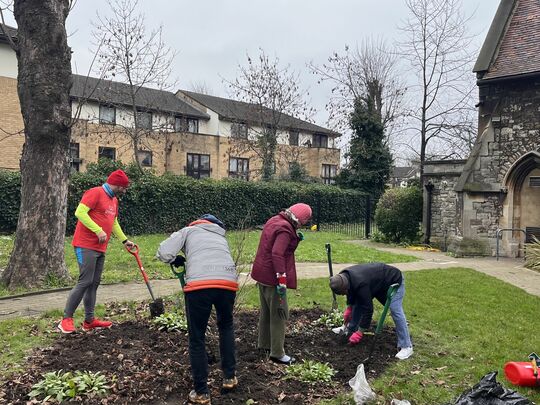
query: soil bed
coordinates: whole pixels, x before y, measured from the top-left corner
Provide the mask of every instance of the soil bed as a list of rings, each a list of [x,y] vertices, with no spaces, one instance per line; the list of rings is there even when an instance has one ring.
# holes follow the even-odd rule
[[[35,350],[27,360],[26,372],[12,377],[4,387],[4,397],[0,401],[16,404],[27,404],[30,387],[41,379],[41,373],[58,370],[71,371],[80,370],[99,371],[109,377],[116,376],[116,381],[107,397],[95,398],[81,402],[108,404],[112,403],[183,404],[192,386],[189,364],[187,337],[184,332],[159,332],[145,318],[113,325],[110,330],[59,336],[52,347]],[[286,378],[285,367],[270,362],[256,348],[258,315],[256,311],[242,311],[235,316],[238,386],[233,392],[220,393],[222,378],[219,366],[219,350],[215,321],[211,320],[211,330],[207,335],[207,347],[211,355],[209,381],[213,404],[244,404],[250,399],[256,404],[313,404],[322,399],[334,398],[339,392],[350,391],[347,381],[354,376],[357,367],[366,357],[373,335],[366,335],[361,344],[353,348],[348,346],[327,328],[312,324],[324,311],[318,308],[291,312],[286,341],[286,351],[299,360],[313,360],[330,364],[337,372],[332,383],[317,383],[313,385]],[[396,336],[393,329],[387,327],[378,338],[367,373],[369,379],[377,376],[394,360]]]

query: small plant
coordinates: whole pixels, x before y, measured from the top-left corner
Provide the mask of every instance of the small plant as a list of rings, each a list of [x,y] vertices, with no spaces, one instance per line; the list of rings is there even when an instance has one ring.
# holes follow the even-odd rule
[[[29,394],[30,399],[39,398],[44,402],[52,400],[60,403],[66,400],[71,400],[78,396],[83,396],[92,397],[105,395],[110,388],[104,375],[99,372],[94,373],[86,371],[64,372],[61,370],[52,372],[44,374],[42,380],[32,386],[32,390]]]
[[[289,366],[286,371],[288,378],[293,378],[310,384],[314,384],[320,382],[331,382],[332,378],[337,372],[327,363],[321,363],[309,360],[307,360],[300,364]]]
[[[343,317],[342,313],[338,310],[332,310],[331,312],[323,314],[316,320],[314,322],[315,326],[316,325],[324,326],[330,328],[338,327],[344,324]]]
[[[188,331],[188,326],[187,321],[184,315],[180,313],[174,312],[170,312],[164,314],[157,317],[153,320],[154,325],[156,325],[160,331],[171,331],[178,330],[186,332]]]

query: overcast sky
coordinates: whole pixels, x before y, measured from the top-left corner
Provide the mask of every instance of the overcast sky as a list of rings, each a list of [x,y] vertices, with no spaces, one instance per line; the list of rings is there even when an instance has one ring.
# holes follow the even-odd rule
[[[269,55],[278,57],[283,64],[290,64],[294,70],[300,72],[301,86],[309,89],[312,105],[319,111],[314,120],[324,126],[328,115],[325,110],[329,90],[328,86],[317,85],[315,77],[306,69],[306,64],[311,61],[322,65],[333,51],[341,51],[346,44],[353,46],[369,36],[384,38],[390,43],[400,39],[397,27],[407,14],[404,0],[210,0],[203,1],[170,0],[139,0],[139,10],[146,15],[147,29],[163,25],[164,41],[177,51],[173,73],[182,89],[190,89],[191,83],[204,82],[214,95],[227,96],[227,90],[220,77],[232,79],[236,76],[238,63],[245,64],[246,54],[256,55],[261,47]],[[72,58],[74,73],[86,74],[92,57],[91,46],[91,21],[96,19],[96,11],[105,16],[109,7],[105,0],[79,0],[68,19],[69,43],[74,52]],[[476,13],[471,22],[471,31],[478,34],[477,46],[481,46],[500,0],[464,0],[467,14]]]

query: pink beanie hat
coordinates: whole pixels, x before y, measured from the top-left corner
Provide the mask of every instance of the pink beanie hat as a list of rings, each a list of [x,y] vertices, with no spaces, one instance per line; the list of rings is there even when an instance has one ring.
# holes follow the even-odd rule
[[[289,209],[289,211],[297,218],[300,225],[304,225],[311,219],[312,215],[312,210],[310,206],[304,203],[299,203],[292,205]]]

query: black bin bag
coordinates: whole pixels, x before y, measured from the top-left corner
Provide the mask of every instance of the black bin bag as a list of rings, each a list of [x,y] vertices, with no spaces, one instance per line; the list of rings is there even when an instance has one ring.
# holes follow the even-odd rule
[[[506,388],[501,384],[496,381],[497,372],[495,371],[486,375],[472,388],[462,393],[456,401],[451,404],[454,405],[533,405],[534,403],[516,392]]]

